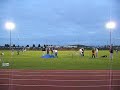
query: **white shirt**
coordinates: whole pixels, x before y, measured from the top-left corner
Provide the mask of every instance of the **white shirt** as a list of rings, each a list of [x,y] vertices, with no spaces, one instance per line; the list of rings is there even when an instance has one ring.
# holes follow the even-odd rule
[[[55,53],[59,52],[57,50],[53,50],[54,54]]]
[[[82,52],[82,49],[79,50],[82,55],[83,50]]]
[[[96,49],[96,53],[98,53],[98,49]]]

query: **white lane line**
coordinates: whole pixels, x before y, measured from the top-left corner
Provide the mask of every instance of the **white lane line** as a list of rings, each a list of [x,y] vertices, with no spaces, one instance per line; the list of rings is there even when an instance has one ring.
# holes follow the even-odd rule
[[[0,78],[0,80],[9,80],[11,78]]]
[[[37,87],[35,86],[40,87],[62,87],[66,88],[64,87],[69,88],[87,88],[100,87],[106,87],[111,86],[116,87],[120,87],[120,85],[101,85],[87,86],[67,86],[61,85],[63,86],[59,85],[29,85],[15,84],[0,84],[0,86],[10,86],[14,85],[15,86],[28,87]]]
[[[28,74],[26,73],[30,74],[30,73],[35,74],[39,74],[43,73],[41,74],[47,73],[45,74],[50,73],[56,73],[61,74],[59,73],[64,74],[97,74],[95,73],[104,74],[108,74],[110,72],[75,72],[77,71],[73,72],[68,71],[70,72],[66,71],[62,71],[62,72],[57,71],[59,72],[54,71],[56,72],[50,71],[46,72],[42,71],[38,72],[40,71],[36,72],[38,71],[33,72],[29,72],[19,71],[0,71],[1,73],[4,72],[2,73],[6,72],[10,73],[8,72],[21,73]],[[120,72],[112,72],[112,74],[120,74]]]
[[[9,86],[13,85],[17,86],[17,84],[0,84],[0,86]]]
[[[60,79],[62,80],[56,79],[12,79],[10,80],[17,81],[49,81],[62,82],[78,82],[83,81],[81,82],[85,81],[89,82],[88,81],[92,82],[97,81],[109,81],[109,79],[104,80],[106,79],[102,80],[88,80],[90,79],[86,80],[72,80],[68,79],[70,80]],[[9,80],[11,78],[0,78],[0,80]],[[116,81],[120,80],[120,79],[112,79],[112,81]]]
[[[97,76],[101,77],[106,76],[110,76],[108,75],[16,75],[18,74],[12,76],[20,76],[18,77],[25,76],[33,76],[31,77],[38,76],[50,76],[48,77],[56,76],[61,77],[59,76],[66,77],[79,77],[84,76],[82,77],[86,76],[84,77],[88,76],[87,77],[95,76],[93,77]],[[114,76],[120,76],[120,75],[111,75]]]
[[[78,82],[83,81],[81,82],[86,81],[84,82],[88,81],[87,82],[89,81],[90,82],[93,81],[91,82],[102,81],[109,81],[107,80],[56,80],[50,79],[52,80],[48,79],[13,79],[11,80],[18,81],[20,80],[21,82],[21,80],[26,81],[48,81],[61,82]]]
[[[20,69],[16,70],[18,69],[12,69],[15,71],[22,72],[26,71],[27,72],[91,72],[95,73],[93,72],[97,73],[96,72],[100,73],[105,72],[103,73],[108,72],[110,71],[108,70],[30,70],[32,71],[28,70]],[[0,72],[7,72],[8,71],[9,72],[11,70],[7,69],[1,69]],[[120,72],[120,70],[116,71],[112,70],[112,72]]]
[[[33,74],[29,75],[23,75],[25,74],[22,75],[18,74],[14,75],[16,74],[12,75],[13,76],[20,76],[18,77],[25,76],[52,76],[50,77],[54,76],[58,76],[61,77],[59,76],[68,77],[76,77],[85,76],[89,77],[94,76],[99,76],[101,77],[106,76],[110,76],[108,75],[69,75],[71,74],[67,75],[33,75],[35,74],[31,75]],[[0,74],[0,76],[10,76],[10,74]],[[120,76],[120,75],[111,75],[114,76]]]
[[[7,72],[14,72],[27,73],[108,73],[106,72],[85,72],[79,71],[80,72],[73,71],[75,72],[65,71],[47,71],[49,72],[45,71],[47,72],[43,71],[37,71],[39,72],[35,71],[31,72],[25,71],[27,72],[23,71],[16,71],[12,70],[14,71],[0,71],[0,72],[4,72],[2,73]]]
[[[44,74],[45,73],[45,74],[49,73],[54,74],[54,73],[58,74],[62,73],[60,74],[98,74],[96,73],[103,74],[108,74],[105,72],[106,73],[95,72],[21,72],[27,74],[28,73],[29,74],[33,73],[31,74],[42,74],[40,73]]]
[[[0,74],[0,76],[4,75],[2,76],[7,76],[11,74]]]

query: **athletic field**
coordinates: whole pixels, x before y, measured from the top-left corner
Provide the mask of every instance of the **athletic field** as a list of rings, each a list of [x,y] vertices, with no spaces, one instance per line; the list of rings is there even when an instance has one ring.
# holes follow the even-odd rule
[[[85,56],[83,57],[81,57],[78,51],[58,51],[58,58],[46,59],[41,58],[42,54],[42,51],[32,51],[20,52],[20,55],[17,55],[17,52],[15,51],[13,56],[11,56],[11,52],[9,51],[4,51],[4,56],[1,56],[0,64],[0,68],[3,69],[31,69],[48,70],[79,70],[109,70],[110,63],[109,55],[109,51],[105,50],[99,50],[98,57],[99,58],[92,58],[91,56],[91,52],[90,50],[86,50],[85,52]],[[120,70],[120,52],[116,53],[114,50],[114,55],[112,63],[112,69],[115,70]],[[11,64],[10,65],[9,67],[2,67],[2,62],[7,63]],[[104,55],[108,55],[107,56],[106,58],[100,57]]]

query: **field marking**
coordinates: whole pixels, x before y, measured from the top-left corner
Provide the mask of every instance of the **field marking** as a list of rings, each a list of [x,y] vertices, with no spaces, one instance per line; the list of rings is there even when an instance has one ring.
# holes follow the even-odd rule
[[[4,72],[2,73],[7,72],[16,72],[29,73],[108,73],[106,72],[101,72],[97,71],[99,72],[93,71],[88,71],[90,72],[86,71],[74,71],[76,70],[72,71],[67,70],[65,71],[53,71],[55,70],[47,71],[49,70],[45,71],[40,70],[42,71],[32,71],[34,72],[30,71],[24,71],[14,70],[16,71],[12,70],[13,71],[9,70],[3,71],[1,70],[0,72]],[[120,73],[119,71],[118,73]],[[109,72],[109,71],[108,70],[108,72]]]
[[[89,80],[91,79],[83,80],[76,80],[75,79],[73,80],[68,79],[70,80],[63,79],[59,80],[60,79],[13,79],[15,78],[11,79],[11,80],[16,81],[53,81],[57,82],[55,81],[60,82],[78,82],[83,81],[81,82],[85,81],[84,82],[86,81],[89,82],[102,81],[109,81],[109,79],[99,80],[95,79],[97,80]],[[0,78],[0,80],[9,80],[11,78]],[[112,79],[112,81],[115,81],[120,80],[120,79]]]
[[[100,77],[105,76],[110,76],[108,75],[16,75],[18,74],[12,76],[52,76],[50,77],[54,76],[58,76],[69,77],[76,77],[85,76],[89,76],[87,77],[92,76],[102,76]],[[111,75],[114,76],[120,76],[120,75]]]
[[[49,71],[62,72],[60,71],[64,72],[68,71],[69,72],[73,71],[74,72],[82,72],[80,71],[87,72],[105,72],[110,70],[31,70],[32,71],[38,72],[41,71],[39,72],[44,71]],[[14,69],[12,70],[19,71],[30,71],[30,70],[18,69]],[[10,71],[10,69],[0,69],[0,71],[4,71],[2,72],[6,71]],[[120,72],[120,70],[111,70],[114,72]]]
[[[48,79],[13,79],[11,80],[18,81],[22,81],[20,80],[27,81],[47,81],[60,82],[78,82],[83,81],[81,82],[86,81],[92,82],[90,81],[94,82],[92,81],[96,82],[94,81],[109,81],[107,80],[58,80],[50,79],[52,80]]]
[[[11,74],[0,74],[1,77],[2,75],[5,76],[9,76]]]
[[[108,75],[68,75],[70,74],[66,75],[65,74],[63,75],[43,75],[45,74],[41,75],[33,75],[35,74],[31,75],[33,74],[29,75],[25,75],[23,74],[24,75],[16,74],[11,76],[20,76],[18,77],[25,76],[52,76],[50,77],[55,76],[57,76],[61,77],[59,76],[68,77],[74,77],[87,76],[87,77],[94,76],[101,76],[99,77],[106,76],[110,76]],[[12,74],[0,74],[0,76],[10,76]],[[120,76],[120,75],[111,75],[114,76]]]
[[[8,69],[9,70],[2,70],[4,69],[0,70],[0,72],[4,72],[2,73],[7,72],[16,72],[29,73],[109,73],[109,70],[37,70],[39,71],[33,70],[32,71],[26,70],[15,70],[13,69],[12,71]],[[116,71],[112,70],[112,73],[120,73],[120,70]]]
[[[12,80],[16,81],[15,80],[19,81],[23,80],[24,81],[53,81],[57,82],[55,81],[60,82],[80,82],[80,81],[84,82],[82,81],[87,82],[85,81],[90,82],[93,81],[91,82],[102,81],[110,81],[108,80],[103,79],[105,80],[88,80],[90,79],[86,80],[68,80],[62,79],[64,80],[59,80],[55,79],[57,80],[51,79],[12,79]],[[120,79],[111,79],[114,81],[120,80]]]
[[[31,74],[42,74],[40,73],[45,74],[55,74],[53,73],[60,74],[108,74],[110,72],[23,72],[21,73],[28,74],[26,73]],[[111,73],[114,74],[120,74],[120,72],[116,73]],[[19,71],[18,73],[20,73]]]
[[[67,71],[61,72],[57,71],[59,72],[52,72],[54,71],[48,72],[41,72],[43,71],[39,72],[30,72],[18,71],[0,71],[1,73],[8,72],[15,72],[22,73],[20,72],[25,73],[69,73],[67,74],[72,73],[76,73],[74,74],[79,73],[102,73],[103,75],[103,73],[107,74],[109,72],[67,72],[69,71],[65,72]],[[119,71],[118,73],[120,73]]]
[[[9,80],[11,78],[0,78],[0,80]]]
[[[22,73],[27,74],[28,72],[28,74],[32,73],[33,74],[42,74],[40,73],[45,74],[43,73],[48,74],[48,73],[52,74],[56,73],[60,74],[58,73],[65,74],[71,74],[69,73],[76,74],[94,74],[98,73],[103,74],[108,74],[109,72],[110,71],[106,72],[99,72],[93,71],[95,72],[91,71],[93,72],[89,71],[90,72],[85,71],[87,72],[83,71],[77,71],[79,72],[75,71],[47,71],[49,72],[45,71],[37,71],[29,72],[25,71],[27,72],[23,71],[19,71],[15,70],[17,71],[0,71],[0,73],[10,73],[11,72],[16,73],[20,73],[24,74]],[[120,74],[120,72],[112,72],[112,74]]]
[[[0,84],[0,86],[15,86],[28,87],[62,87],[66,88],[64,87],[69,88],[87,88],[100,87],[107,87],[111,86],[116,87],[120,87],[120,85],[101,85],[87,86],[73,86],[69,85],[71,86],[58,85],[29,85],[25,84],[27,85],[17,84]]]

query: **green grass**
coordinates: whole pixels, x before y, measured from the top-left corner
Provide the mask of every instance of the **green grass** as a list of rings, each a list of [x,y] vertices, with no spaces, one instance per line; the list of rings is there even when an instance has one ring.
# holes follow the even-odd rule
[[[39,58],[42,56],[42,52],[40,51],[31,51],[23,52],[25,53],[20,52],[20,56],[19,54],[18,56],[16,51],[13,56],[11,56],[11,52],[9,51],[4,51],[5,55],[1,57],[0,58],[3,60],[1,61],[0,62],[0,69],[32,69],[49,70],[67,70],[65,69],[70,70],[108,70],[110,65],[109,66],[109,51],[104,51],[106,50],[102,51],[103,50],[99,51],[99,55],[98,58],[91,58],[91,51],[85,51],[85,55],[84,57],[80,57],[79,52],[75,51],[58,51],[58,58],[48,59]],[[114,52],[114,57],[112,67],[113,70],[120,70],[120,51],[118,56],[116,53],[117,52]],[[6,62],[10,63],[10,66],[8,67],[2,67],[2,61]],[[102,57],[99,57],[103,55],[107,55],[108,57],[106,58],[100,58]]]

